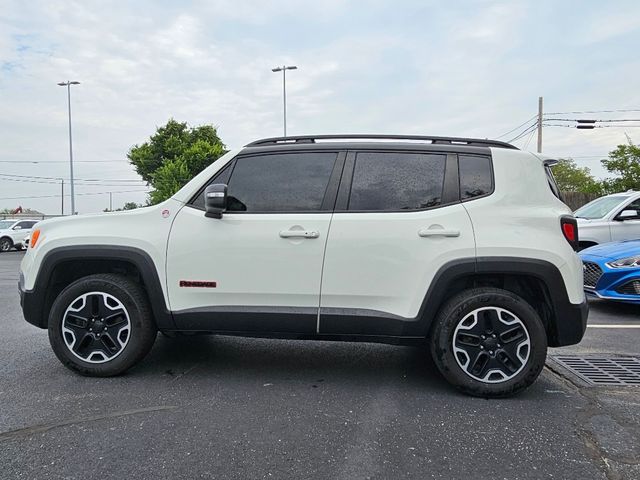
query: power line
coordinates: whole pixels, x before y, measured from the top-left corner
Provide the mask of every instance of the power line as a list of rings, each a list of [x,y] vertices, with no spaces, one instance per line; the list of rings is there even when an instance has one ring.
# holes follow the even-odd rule
[[[593,125],[589,127],[589,129],[600,128],[640,128],[640,125]],[[573,125],[555,124],[546,124],[543,126],[555,127],[559,127],[570,128],[574,129],[577,127]]]
[[[52,180],[59,181],[61,180],[68,181],[68,179],[61,177],[38,176],[2,173],[0,173],[0,177],[11,177],[27,179],[48,180]],[[126,182],[147,183],[143,180],[131,179],[111,179],[107,178],[101,179],[78,179],[74,178],[74,181],[95,182]]]
[[[520,133],[515,137],[507,141],[507,143],[511,143],[521,138],[537,128],[537,122],[535,122],[532,124],[523,131]]]
[[[68,164],[68,160],[59,160],[61,161],[53,160],[0,160],[0,163],[18,164],[25,165],[33,164],[54,163],[61,163]],[[129,163],[125,160],[96,160],[90,161],[74,160],[74,163]]]
[[[517,130],[523,126],[528,123],[535,118],[536,118],[537,115],[535,115],[533,116],[521,124],[505,133],[496,137],[493,138],[496,139],[496,140],[509,134],[516,130]]]
[[[554,121],[577,122],[596,122],[600,123],[623,122],[640,122],[640,119],[606,119],[602,120],[570,119],[553,118],[553,119],[542,120],[545,121]]]
[[[125,191],[120,191],[92,192],[78,193],[75,195],[100,195],[120,193],[148,193],[150,190],[127,190]],[[62,195],[46,195],[42,196],[37,196],[15,197],[6,197],[0,198],[0,200],[17,200],[47,198],[60,198]],[[65,194],[64,197],[69,197],[71,194]]]
[[[26,179],[8,178],[0,177],[0,181],[8,181],[21,183],[36,184],[41,184],[60,185],[60,181],[46,180],[32,180]],[[114,183],[116,184],[108,183],[77,183],[76,185],[80,187],[95,187],[99,186],[103,187],[108,186],[117,186],[119,187],[124,186],[129,187],[138,186],[142,187],[144,185],[137,185],[129,183]]]
[[[628,112],[640,112],[640,109],[618,109],[614,110],[599,110],[579,111],[557,112],[548,112],[544,115],[550,115],[573,114],[596,113],[605,113]]]

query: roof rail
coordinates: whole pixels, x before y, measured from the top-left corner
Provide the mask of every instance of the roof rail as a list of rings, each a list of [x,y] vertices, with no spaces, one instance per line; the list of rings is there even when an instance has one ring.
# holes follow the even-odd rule
[[[415,135],[395,135],[373,134],[338,134],[336,135],[316,135],[300,136],[278,137],[268,138],[257,140],[246,145],[246,147],[264,146],[284,144],[304,144],[315,143],[319,140],[396,140],[401,141],[403,140],[429,142],[431,144],[456,145],[491,147],[514,149],[519,149],[508,143],[494,140],[456,137],[425,136]]]

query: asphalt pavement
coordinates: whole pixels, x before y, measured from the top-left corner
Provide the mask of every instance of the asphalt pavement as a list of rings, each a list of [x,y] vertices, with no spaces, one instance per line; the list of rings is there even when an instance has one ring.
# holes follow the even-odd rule
[[[46,332],[27,324],[22,318],[17,290],[17,272],[22,253],[0,253],[0,479],[122,479],[225,478],[428,479],[490,478],[507,479],[640,479],[640,387],[589,387],[579,383],[549,362],[536,384],[513,399],[490,400],[467,397],[454,391],[440,376],[424,349],[371,344],[251,339],[214,336],[170,339],[159,335],[151,354],[137,367],[117,378],[100,379],[80,377],[62,366],[51,351]],[[549,352],[640,355],[640,329],[612,327],[640,325],[640,307],[597,302],[592,305],[589,324],[604,326],[589,328],[582,344]]]

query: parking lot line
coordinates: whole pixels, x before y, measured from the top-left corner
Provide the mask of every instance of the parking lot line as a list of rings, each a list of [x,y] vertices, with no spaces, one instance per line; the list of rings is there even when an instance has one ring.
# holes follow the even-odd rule
[[[587,325],[587,328],[607,328],[628,329],[640,329],[640,324],[593,324],[591,325]]]

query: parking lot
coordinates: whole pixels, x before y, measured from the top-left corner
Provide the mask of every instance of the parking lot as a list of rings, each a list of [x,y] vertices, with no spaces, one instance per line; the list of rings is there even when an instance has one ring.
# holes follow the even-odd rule
[[[145,361],[122,377],[104,379],[86,378],[71,373],[58,362],[49,346],[46,332],[29,325],[22,318],[16,284],[21,252],[0,254],[0,359],[0,478],[332,478],[345,479],[368,478],[566,478],[595,479],[640,478],[640,386],[591,387],[572,376],[551,360],[534,386],[515,398],[494,401],[458,395],[440,378],[426,351],[416,348],[366,344],[250,339],[225,337],[159,338]],[[549,355],[640,355],[640,307],[597,302],[592,305],[586,337],[579,346],[551,350]]]

